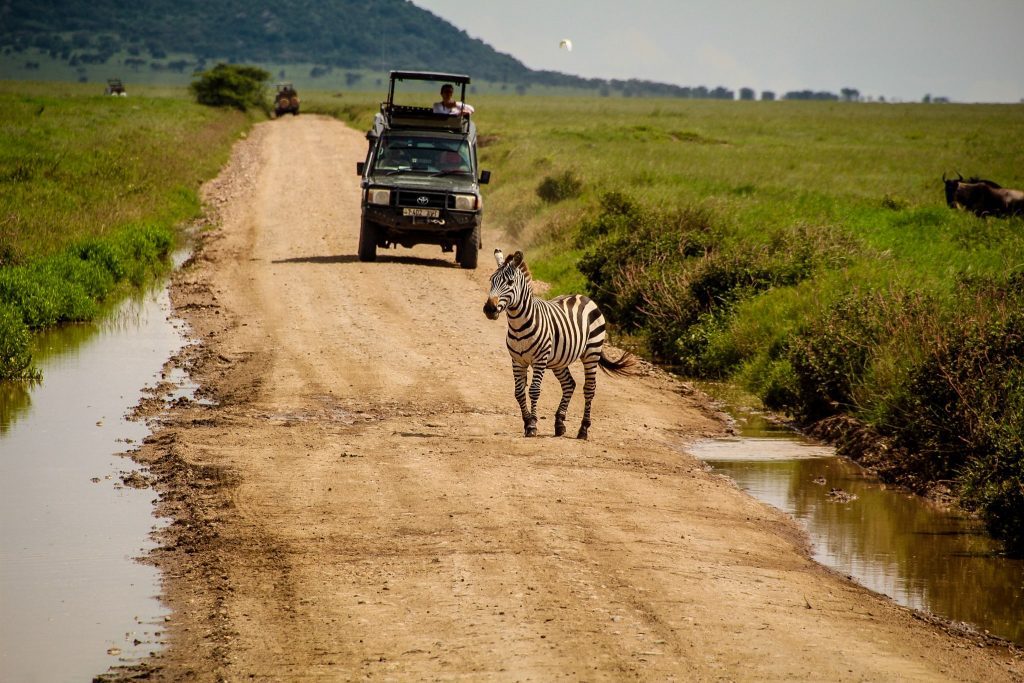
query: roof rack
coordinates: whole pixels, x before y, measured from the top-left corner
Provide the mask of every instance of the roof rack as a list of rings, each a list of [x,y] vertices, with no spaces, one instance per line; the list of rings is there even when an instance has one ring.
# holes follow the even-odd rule
[[[457,84],[461,86],[460,100],[464,102],[466,85],[470,83],[470,77],[466,75],[435,72],[391,70],[388,97],[381,105],[381,112],[390,128],[425,128],[460,133],[468,133],[470,124],[468,116],[441,114],[434,113],[432,109],[427,107],[400,105],[394,103],[395,82],[405,80],[431,81]]]

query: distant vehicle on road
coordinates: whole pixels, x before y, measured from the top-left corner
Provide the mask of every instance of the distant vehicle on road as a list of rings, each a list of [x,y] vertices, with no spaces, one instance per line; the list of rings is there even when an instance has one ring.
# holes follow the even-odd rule
[[[276,83],[275,112],[275,116],[279,117],[288,113],[295,115],[299,115],[300,101],[297,92],[292,83],[288,82]]]
[[[105,95],[126,97],[127,93],[121,80],[115,78],[107,80],[107,85],[105,89]]]
[[[438,244],[445,253],[455,251],[455,259],[463,268],[475,269],[482,244],[481,228],[483,212],[480,185],[489,183],[490,171],[479,171],[477,152],[477,131],[470,115],[435,113],[426,98],[435,99],[441,85],[448,83],[461,88],[460,101],[464,101],[469,76],[429,72],[391,71],[387,101],[382,103],[367,137],[369,144],[366,160],[357,164],[357,173],[362,176],[362,208],[358,255],[360,261],[375,261],[377,249],[400,245],[407,248],[420,244]],[[402,105],[396,101],[396,84],[403,84]]]

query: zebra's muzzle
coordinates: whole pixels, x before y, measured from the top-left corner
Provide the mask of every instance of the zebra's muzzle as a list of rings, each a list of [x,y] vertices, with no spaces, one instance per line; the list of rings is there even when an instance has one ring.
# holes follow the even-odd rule
[[[497,320],[503,308],[499,303],[498,299],[491,297],[493,298],[488,298],[483,307],[483,311],[487,317],[492,320]]]

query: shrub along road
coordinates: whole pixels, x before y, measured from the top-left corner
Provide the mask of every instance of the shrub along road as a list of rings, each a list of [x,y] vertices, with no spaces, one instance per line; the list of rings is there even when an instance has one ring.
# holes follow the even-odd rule
[[[260,124],[236,148],[228,168],[205,189],[217,223],[193,259],[175,278],[173,301],[202,343],[180,357],[217,405],[176,404],[135,456],[148,465],[160,494],[160,512],[173,518],[151,559],[165,572],[165,597],[173,612],[164,635],[167,648],[139,668],[160,680],[492,679],[653,680],[762,679],[845,680],[997,680],[1024,676],[1024,665],[1013,652],[978,637],[957,636],[821,568],[809,559],[802,532],[783,515],[751,499],[683,452],[686,441],[724,431],[712,412],[680,385],[657,373],[631,378],[600,376],[589,443],[550,436],[559,387],[550,375],[544,384],[542,438],[523,439],[501,322],[487,321],[482,313],[489,267],[464,272],[434,247],[382,252],[377,264],[356,260],[359,209],[355,162],[365,155],[364,136],[331,119],[304,115]],[[483,265],[496,245],[509,250],[492,224],[485,229]],[[581,411],[579,394],[570,408],[569,433],[574,433]]]

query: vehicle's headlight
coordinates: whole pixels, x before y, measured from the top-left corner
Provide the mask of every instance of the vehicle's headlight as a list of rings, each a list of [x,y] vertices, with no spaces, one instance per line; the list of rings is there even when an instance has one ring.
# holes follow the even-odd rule
[[[455,201],[454,210],[461,210],[465,211],[474,210],[479,209],[481,204],[478,197],[475,195],[456,194],[454,197]]]
[[[367,190],[367,201],[369,204],[382,205],[390,205],[390,189],[380,189],[372,188]]]

